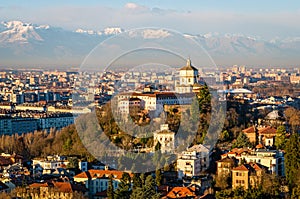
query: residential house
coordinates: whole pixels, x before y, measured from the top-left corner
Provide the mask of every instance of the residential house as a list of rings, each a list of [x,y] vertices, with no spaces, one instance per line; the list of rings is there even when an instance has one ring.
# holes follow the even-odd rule
[[[243,164],[239,166],[232,169],[232,188],[234,189],[238,187],[244,187],[242,188],[247,189],[251,186],[252,187],[257,187],[261,182],[264,168],[263,166],[256,163],[250,163],[248,164]]]

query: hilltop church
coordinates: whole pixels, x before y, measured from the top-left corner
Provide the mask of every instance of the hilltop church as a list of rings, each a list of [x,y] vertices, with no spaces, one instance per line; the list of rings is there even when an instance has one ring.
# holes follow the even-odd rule
[[[179,84],[176,84],[175,91],[177,93],[182,93],[180,94],[187,93],[192,93],[194,86],[197,85],[198,81],[198,69],[192,66],[190,58],[189,60],[188,58],[187,62],[186,66],[185,66],[180,69],[179,78]]]

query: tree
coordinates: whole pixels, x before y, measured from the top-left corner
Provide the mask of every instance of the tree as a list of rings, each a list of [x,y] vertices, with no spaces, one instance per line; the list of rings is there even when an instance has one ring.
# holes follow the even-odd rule
[[[79,169],[79,162],[77,157],[70,157],[68,158],[69,164],[68,163],[67,168],[70,168]]]
[[[161,185],[162,178],[162,174],[160,169],[157,169],[156,171],[156,175],[155,182],[156,180],[156,185],[159,186]]]
[[[293,133],[288,141],[287,141],[286,145],[285,164],[286,178],[290,188],[290,190],[296,186],[296,180],[295,176],[299,175],[298,171],[300,168],[300,138],[299,134],[294,133],[294,135]]]
[[[263,192],[268,194],[270,197],[271,198],[280,198],[280,189],[281,185],[279,177],[274,174],[269,174],[264,172],[262,176],[262,178],[261,187]]]
[[[218,187],[222,189],[226,189],[232,186],[230,185],[232,184],[231,181],[232,179],[230,174],[219,174],[216,178],[216,187]]]
[[[220,140],[226,142],[224,141],[229,141],[231,137],[228,131],[226,130],[222,131],[222,132],[220,136]]]
[[[292,188],[291,193],[292,191],[291,195],[291,198],[300,198],[300,173],[298,170],[298,174],[294,177],[296,178],[295,181],[295,186]]]
[[[193,99],[190,107],[190,111],[189,111],[191,115],[190,116],[191,123],[193,127],[194,129],[194,127],[197,128],[196,124],[197,126],[199,119],[199,106],[198,101],[197,99]]]
[[[275,144],[276,148],[279,149],[284,149],[285,144],[286,140],[286,131],[285,127],[281,125],[281,126],[278,127],[276,131]]]
[[[109,181],[108,185],[107,192],[108,199],[114,199],[114,192],[113,181],[113,177],[111,174],[109,177]]]
[[[161,148],[161,142],[160,144],[159,140],[155,146],[155,151],[159,151]]]
[[[292,132],[294,132],[294,133],[299,131],[300,125],[300,111],[294,108],[291,107],[289,108],[284,111],[284,115],[286,116],[288,122],[292,128]]]
[[[117,189],[116,190],[115,195],[116,197],[114,198],[119,199],[129,199],[131,194],[131,178],[129,174],[125,172],[122,175],[120,182]]]
[[[146,196],[142,198],[156,199],[160,198],[158,192],[157,194],[155,189],[156,187],[155,182],[152,176],[150,175],[146,177],[144,189],[144,196]]]
[[[247,147],[251,147],[252,145],[248,137],[242,132],[240,132],[240,133],[233,145],[233,148],[238,148]]]
[[[142,181],[140,177],[140,174],[136,173],[134,173],[133,180],[133,191],[135,188],[142,187]]]
[[[146,177],[145,183],[142,187],[138,187],[135,189],[134,189],[132,194],[130,198],[131,199],[141,199],[139,198],[148,199],[158,199],[160,198],[160,194],[156,193],[155,187],[156,189],[155,181],[151,175],[150,175]]]

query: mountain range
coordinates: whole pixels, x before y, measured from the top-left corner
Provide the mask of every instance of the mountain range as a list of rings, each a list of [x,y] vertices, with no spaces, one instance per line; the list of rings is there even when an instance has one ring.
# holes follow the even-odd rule
[[[79,66],[87,54],[102,41],[110,37],[118,34],[124,32],[123,28],[115,27],[107,28],[101,31],[78,29],[74,31],[66,30],[62,28],[54,27],[47,25],[37,25],[29,23],[24,23],[20,21],[10,21],[0,23],[0,67],[27,66],[38,66],[42,67],[47,66]],[[203,48],[207,51],[218,65],[232,65],[237,64],[241,65],[262,66],[298,66],[299,62],[300,46],[300,38],[291,38],[282,40],[276,39],[268,41],[258,38],[241,35],[228,34],[224,35],[216,34],[191,34],[185,33],[184,37],[193,39],[200,43]],[[166,31],[156,32],[155,38],[167,36]],[[147,36],[152,36],[153,32],[150,31]]]

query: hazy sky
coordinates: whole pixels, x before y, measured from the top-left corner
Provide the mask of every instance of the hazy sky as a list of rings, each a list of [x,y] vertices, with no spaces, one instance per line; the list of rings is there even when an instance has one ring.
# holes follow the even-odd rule
[[[138,1],[92,0],[88,1],[78,0],[54,0],[48,1],[26,0],[11,0],[9,1],[1,1],[0,6],[0,21],[15,20],[20,20],[40,24],[48,24],[72,30],[79,28],[101,30],[106,27],[117,26],[127,29],[141,27],[162,27],[176,30],[187,33],[200,34],[211,32],[228,33],[239,33],[254,36],[261,36],[267,39],[278,37],[283,38],[300,36],[300,0],[283,1],[269,0],[251,0],[246,1],[242,0],[196,0],[192,1],[176,0],[144,0]]]

